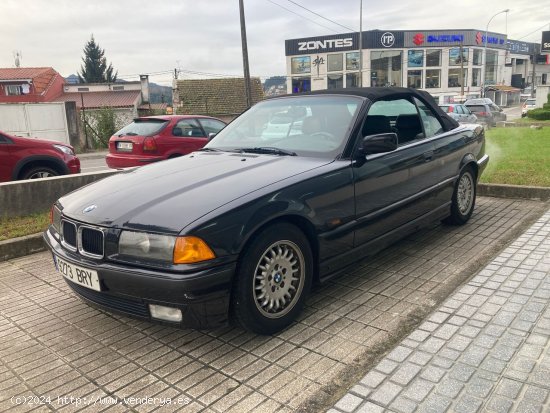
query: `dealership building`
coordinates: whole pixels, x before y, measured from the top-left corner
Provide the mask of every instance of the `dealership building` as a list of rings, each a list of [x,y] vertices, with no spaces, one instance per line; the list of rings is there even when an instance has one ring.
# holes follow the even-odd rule
[[[479,97],[484,84],[495,89],[521,89],[532,82],[533,62],[535,58],[535,85],[549,85],[550,64],[546,55],[540,55],[540,44],[509,40],[505,34],[488,32],[477,30],[451,30],[423,31],[419,30],[391,31],[372,30],[361,32],[361,43],[358,32],[335,35],[286,40],[285,45],[287,65],[288,93],[297,93],[306,91],[359,86],[362,78],[362,86],[400,86],[424,89],[439,99],[441,103],[450,101],[461,92],[461,72],[464,84],[464,96]],[[486,68],[484,74],[483,65],[486,51]]]

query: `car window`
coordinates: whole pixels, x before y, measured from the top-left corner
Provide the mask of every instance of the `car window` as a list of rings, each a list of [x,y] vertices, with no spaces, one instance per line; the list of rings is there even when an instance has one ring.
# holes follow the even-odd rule
[[[204,133],[196,119],[182,119],[177,122],[172,131],[173,136],[192,137],[205,137],[205,133]]]
[[[493,104],[489,105],[489,106],[491,110],[492,111],[499,112],[502,110],[496,105]]]
[[[487,112],[485,105],[468,105],[468,107],[472,112],[477,113],[483,112]]]
[[[441,105],[440,108],[446,113],[451,113],[451,107],[448,105]]]
[[[463,114],[462,106],[460,105],[455,105],[454,109],[457,114]]]
[[[355,96],[313,95],[263,101],[255,105],[221,130],[205,147],[226,150],[248,150],[268,147],[272,149],[288,151],[304,156],[323,156],[332,157],[342,152],[358,112],[365,99]]]
[[[440,134],[445,130],[437,117],[428,106],[427,106],[421,101],[414,97],[415,102],[419,109],[420,116],[422,120],[426,136],[429,138],[436,135]]]
[[[422,139],[425,137],[422,125],[422,122],[417,109],[413,103],[405,99],[395,99],[393,100],[382,100],[374,102],[369,109],[364,125],[362,129],[365,136],[373,134],[374,130],[374,124],[381,123],[380,119],[384,120],[386,127],[390,126],[390,130],[383,131],[379,130],[374,133],[393,132],[397,134],[399,145],[407,144],[415,140]]]
[[[213,133],[217,133],[226,126],[223,122],[213,119],[203,118],[199,118],[198,120],[207,134]]]
[[[135,119],[133,122],[116,132],[115,135],[120,136],[128,135],[133,136],[137,135],[146,136],[154,135],[160,132],[168,123],[168,121],[163,119]]]
[[[465,114],[470,115],[471,115],[471,111],[465,106],[462,106],[462,108]]]

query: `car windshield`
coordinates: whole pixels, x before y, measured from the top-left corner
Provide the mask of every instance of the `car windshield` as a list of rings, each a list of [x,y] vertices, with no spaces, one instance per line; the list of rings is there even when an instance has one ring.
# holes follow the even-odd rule
[[[133,122],[116,132],[115,135],[120,136],[133,136],[137,135],[144,136],[148,136],[156,134],[161,131],[168,122],[167,120],[159,119],[135,119]]]
[[[316,96],[300,96],[266,100],[255,105],[232,122],[217,135],[205,148],[210,149],[263,153],[278,155],[295,154],[305,156],[333,157],[340,153],[343,149],[354,120],[364,99],[359,97],[330,95],[318,95]]]

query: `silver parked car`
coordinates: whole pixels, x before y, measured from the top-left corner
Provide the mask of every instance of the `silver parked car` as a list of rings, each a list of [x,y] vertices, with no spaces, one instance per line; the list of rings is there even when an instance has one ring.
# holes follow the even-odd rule
[[[439,105],[442,110],[447,113],[447,115],[454,119],[460,123],[477,123],[477,116],[470,111],[464,104],[451,103],[449,104]]]

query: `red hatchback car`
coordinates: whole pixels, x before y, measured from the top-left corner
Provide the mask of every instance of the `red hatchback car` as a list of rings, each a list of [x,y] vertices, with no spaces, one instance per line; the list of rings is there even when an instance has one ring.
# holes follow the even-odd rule
[[[227,125],[224,122],[215,118],[203,116],[181,115],[168,115],[164,116],[154,116],[138,118],[117,132],[109,140],[109,153],[106,157],[107,166],[115,169],[142,165],[187,154],[203,147],[208,142],[210,134],[216,134]]]
[[[4,133],[0,133],[0,182],[15,180],[41,178],[69,174],[80,173],[80,161],[75,155],[73,147],[59,142],[32,138],[15,137]]]

